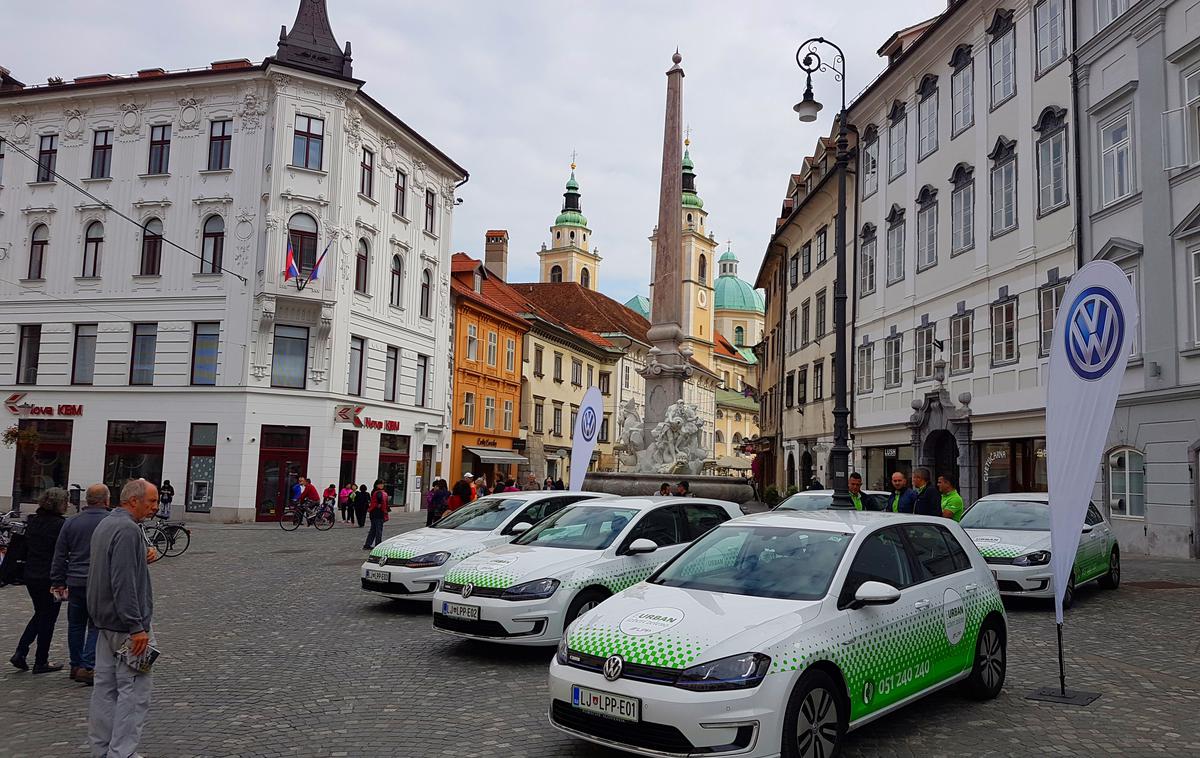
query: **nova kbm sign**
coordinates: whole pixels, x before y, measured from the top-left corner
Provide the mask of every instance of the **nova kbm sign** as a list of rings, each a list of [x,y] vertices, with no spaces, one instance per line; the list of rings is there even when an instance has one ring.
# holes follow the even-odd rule
[[[27,393],[13,393],[5,399],[4,403],[7,410],[13,415],[21,417],[78,417],[83,415],[83,404],[38,405],[26,400]]]

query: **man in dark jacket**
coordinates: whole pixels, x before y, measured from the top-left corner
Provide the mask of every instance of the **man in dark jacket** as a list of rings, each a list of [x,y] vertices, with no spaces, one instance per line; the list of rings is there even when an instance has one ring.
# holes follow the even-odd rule
[[[918,466],[913,473],[913,483],[917,494],[914,506],[914,514],[940,517],[942,513],[941,504],[941,496],[937,489],[930,484],[931,474],[928,468]]]
[[[24,536],[27,544],[27,552],[23,579],[34,608],[34,614],[28,622],[10,662],[17,669],[28,670],[27,657],[31,645],[36,641],[33,674],[48,673],[61,670],[63,665],[48,663],[48,655],[53,633],[60,610],[60,602],[51,592],[50,570],[56,543],[65,520],[63,515],[68,507],[67,491],[57,487],[46,490],[39,499],[39,508],[28,520]]]
[[[68,643],[71,679],[91,686],[94,680],[95,652],[98,629],[92,622],[87,610],[87,580],[90,562],[91,538],[97,526],[106,517],[111,493],[106,485],[98,483],[88,487],[85,495],[86,505],[79,515],[67,521],[59,533],[51,569],[51,584],[58,597],[67,596],[68,632]]]
[[[359,528],[363,528],[365,524],[371,498],[367,485],[363,484],[357,492],[352,496],[353,507],[355,519]]]
[[[893,493],[888,502],[888,510],[900,513],[913,513],[916,497],[916,493],[908,486],[908,478],[904,473],[897,471],[892,474],[891,479]]]
[[[383,527],[389,516],[389,497],[382,480],[376,480],[375,489],[372,493],[369,504],[370,529],[363,550],[370,550],[383,541]]]

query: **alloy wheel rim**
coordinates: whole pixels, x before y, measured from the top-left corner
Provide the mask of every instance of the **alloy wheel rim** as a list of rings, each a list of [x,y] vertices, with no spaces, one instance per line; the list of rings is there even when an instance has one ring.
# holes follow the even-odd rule
[[[983,634],[980,643],[979,664],[982,678],[985,685],[989,690],[996,688],[1001,681],[1004,671],[1004,651],[999,634],[994,629],[986,629]]]
[[[1120,563],[1118,555],[1114,551],[1110,558],[1110,574],[1114,582],[1119,581],[1120,575]]]
[[[581,605],[576,617],[580,616],[594,608],[599,605],[599,601],[588,601]]]
[[[803,699],[797,715],[796,732],[797,744],[800,755],[815,758],[825,758],[833,753],[837,746],[838,734],[838,719],[834,696],[828,690],[818,687],[809,691]]]

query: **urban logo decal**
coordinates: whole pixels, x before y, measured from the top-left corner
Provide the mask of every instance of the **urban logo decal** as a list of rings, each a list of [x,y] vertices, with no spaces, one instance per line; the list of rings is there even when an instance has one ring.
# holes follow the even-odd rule
[[[676,626],[684,619],[685,615],[681,609],[661,607],[637,612],[625,617],[619,624],[620,632],[630,636],[644,636],[661,632]]]
[[[943,598],[943,618],[945,633],[948,641],[951,646],[957,645],[963,637],[965,630],[965,610],[962,598],[954,589],[946,589]]]
[[[582,411],[581,428],[581,433],[586,441],[591,442],[595,437],[597,430],[597,422],[595,410],[591,407],[587,407]]]
[[[1105,376],[1119,360],[1124,341],[1125,317],[1116,298],[1107,288],[1092,285],[1080,293],[1072,304],[1068,312],[1064,337],[1066,357],[1073,371],[1084,381],[1096,381]]]

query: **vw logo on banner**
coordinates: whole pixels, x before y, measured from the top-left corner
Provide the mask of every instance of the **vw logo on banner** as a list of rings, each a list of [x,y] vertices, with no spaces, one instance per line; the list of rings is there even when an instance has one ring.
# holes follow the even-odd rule
[[[1108,289],[1100,286],[1091,286],[1082,291],[1073,302],[1068,312],[1067,328],[1064,332],[1066,356],[1071,368],[1082,380],[1093,381],[1103,378],[1113,367],[1120,356],[1124,340],[1125,318],[1117,299]]]
[[[594,439],[598,428],[597,420],[595,410],[590,407],[586,407],[582,413],[581,434],[585,440],[590,441]]]
[[[567,489],[581,492],[588,468],[592,461],[600,430],[602,432],[603,396],[597,387],[592,386],[585,392],[576,415],[572,432],[572,440],[570,472],[570,478]]]

